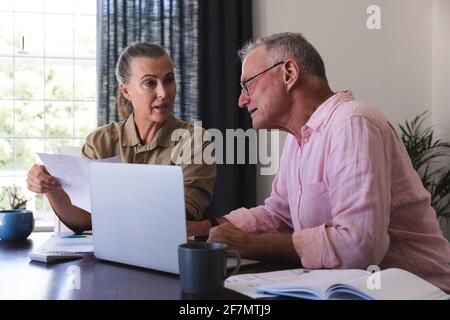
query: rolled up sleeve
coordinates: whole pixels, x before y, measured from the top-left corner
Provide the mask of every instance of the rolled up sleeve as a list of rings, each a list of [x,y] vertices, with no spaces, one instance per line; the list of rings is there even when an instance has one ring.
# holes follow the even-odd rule
[[[184,182],[185,203],[187,216],[188,220],[199,220],[205,217],[205,210],[211,202],[216,175],[216,165],[214,156],[209,154],[212,157],[207,159],[205,149],[212,143],[210,139],[199,139],[199,144],[195,138],[194,128],[186,132],[175,153],[182,156],[178,157],[177,164],[181,166],[183,172]],[[203,128],[200,133],[202,137],[208,136]]]
[[[183,173],[186,211],[189,219],[197,220],[201,219],[204,215],[206,207],[209,205],[212,195],[216,174],[216,165],[211,165],[203,164],[201,165],[190,165],[182,166]]]

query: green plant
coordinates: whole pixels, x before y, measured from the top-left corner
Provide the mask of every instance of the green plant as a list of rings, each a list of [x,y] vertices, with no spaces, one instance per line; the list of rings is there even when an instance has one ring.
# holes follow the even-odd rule
[[[2,202],[5,197],[7,197],[9,204],[10,208],[7,209],[26,209],[26,205],[28,200],[25,196],[20,195],[20,189],[15,186],[11,186],[13,187],[3,187],[2,193],[0,195],[0,202]],[[6,208],[0,208],[0,209],[4,210]]]
[[[430,192],[431,196],[432,205],[436,212],[437,216],[443,216],[450,217],[450,143],[439,139],[435,139],[432,126],[425,126],[424,123],[428,115],[426,111],[410,121],[405,121],[404,125],[399,125],[401,132],[401,138],[411,159],[413,166],[418,173],[425,188]]]

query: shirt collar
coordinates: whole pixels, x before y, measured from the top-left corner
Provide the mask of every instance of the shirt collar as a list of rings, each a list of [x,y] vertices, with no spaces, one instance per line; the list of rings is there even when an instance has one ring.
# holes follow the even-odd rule
[[[159,130],[157,132],[152,142],[145,145],[151,149],[155,148],[157,146],[168,147],[173,146],[175,142],[171,140],[171,135],[172,131],[176,128],[177,123],[177,119],[171,114]],[[122,146],[132,146],[141,145],[141,143],[137,128],[136,127],[134,119],[134,112],[125,120],[124,129],[124,135],[123,139]]]
[[[314,130],[317,130],[322,127],[326,126],[333,113],[340,104],[345,101],[354,100],[353,95],[351,91],[345,91],[341,92],[338,92],[331,96],[318,107],[311,116],[305,125],[305,127],[308,127]]]

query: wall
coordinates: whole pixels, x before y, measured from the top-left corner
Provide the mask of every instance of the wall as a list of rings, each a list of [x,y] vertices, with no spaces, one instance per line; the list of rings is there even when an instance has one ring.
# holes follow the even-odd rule
[[[341,0],[337,1],[327,0],[253,0],[253,18],[254,38],[274,33],[287,31],[300,32],[318,49],[324,59],[331,88],[335,91],[350,89],[358,100],[371,103],[378,107],[394,125],[412,118],[419,113],[432,109],[432,89],[431,85],[432,73],[432,9],[434,5],[448,8],[449,0],[438,0],[436,5],[432,0]],[[366,25],[367,15],[366,8],[374,3],[381,8],[381,30],[369,30]],[[262,203],[271,190],[272,176],[258,176],[258,202]],[[442,83],[445,74],[436,72],[433,78]],[[434,52],[445,61],[444,52]],[[443,37],[441,33],[435,32],[436,37]],[[438,107],[444,109],[444,101]]]
[[[450,141],[450,80],[448,79],[450,75],[450,1],[446,0],[433,0],[433,13],[432,38],[433,42],[432,49],[432,59],[433,63],[432,74],[432,116],[433,122],[440,136]]]

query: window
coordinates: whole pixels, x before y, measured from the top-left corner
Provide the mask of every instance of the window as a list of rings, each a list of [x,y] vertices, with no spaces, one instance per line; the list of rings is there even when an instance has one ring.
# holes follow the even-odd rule
[[[34,211],[37,229],[53,226],[54,216],[45,196],[32,194],[26,188],[26,173],[34,163],[38,162],[37,152],[56,153],[59,147],[70,146],[81,146],[88,133],[96,127],[96,0],[0,0],[0,187],[17,185],[29,200],[27,208]],[[7,207],[6,198],[0,203],[0,207]]]

